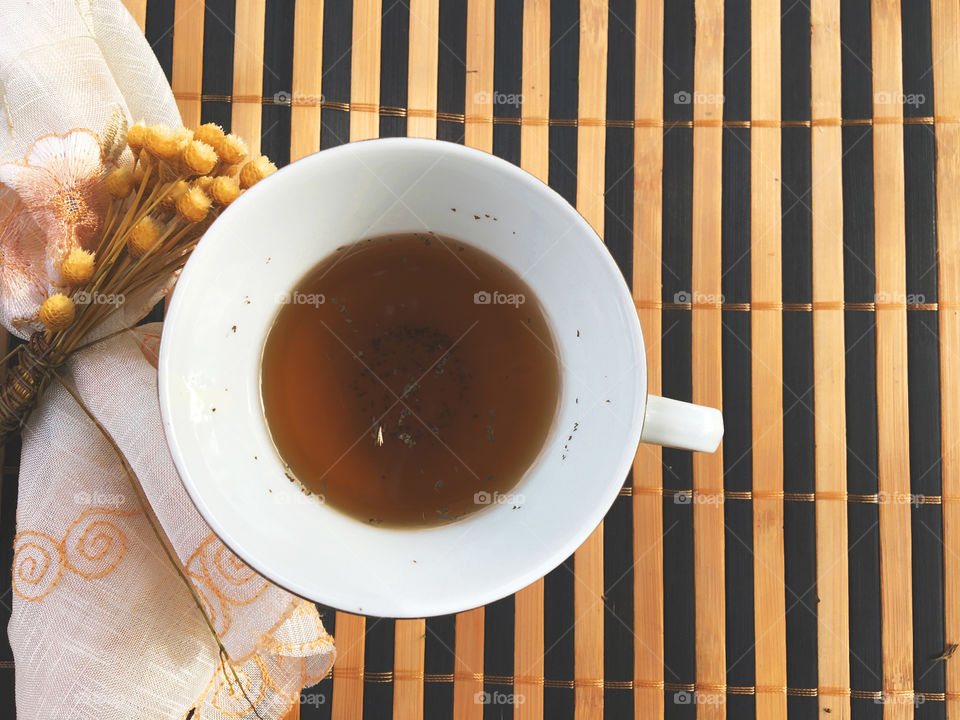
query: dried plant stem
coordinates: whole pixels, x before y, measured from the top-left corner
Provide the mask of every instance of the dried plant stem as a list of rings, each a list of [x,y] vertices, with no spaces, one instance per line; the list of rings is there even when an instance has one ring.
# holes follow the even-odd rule
[[[203,607],[200,597],[184,571],[179,560],[170,548],[170,541],[154,517],[151,506],[138,477],[108,430],[103,426],[84,402],[75,388],[55,371],[50,372],[69,393],[107,441],[118,458],[146,519],[168,559],[189,591],[193,600],[218,646],[220,659],[230,671],[241,692],[258,718],[262,718],[244,689],[227,651],[213,626],[208,614]],[[228,681],[230,676],[224,673]]]

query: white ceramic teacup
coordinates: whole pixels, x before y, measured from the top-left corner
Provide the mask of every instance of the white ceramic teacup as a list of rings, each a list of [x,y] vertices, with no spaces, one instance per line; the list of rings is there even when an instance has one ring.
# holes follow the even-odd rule
[[[249,190],[210,227],[178,281],[164,326],[159,367],[160,410],[172,455],[188,492],[210,526],[235,553],[263,575],[299,595],[349,612],[398,617],[419,617],[450,613],[486,604],[516,591],[554,569],[588,537],[615,500],[641,441],[705,451],[715,451],[723,431],[719,411],[648,395],[643,341],[634,304],[618,268],[592,228],[565,200],[526,172],[494,156],[454,144],[428,140],[386,139],[343,145],[294,162]],[[373,235],[427,229],[481,247],[520,273],[539,299],[552,325],[562,370],[561,397],[551,433],[535,463],[509,495],[475,499],[489,506],[447,525],[409,530],[367,525],[301,493],[287,478],[267,432],[259,395],[259,366],[263,342],[283,296],[320,260],[341,245]]]

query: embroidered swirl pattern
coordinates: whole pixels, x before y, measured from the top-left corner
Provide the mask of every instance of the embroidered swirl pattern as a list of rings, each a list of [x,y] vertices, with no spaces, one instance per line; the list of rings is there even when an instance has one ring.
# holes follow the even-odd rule
[[[110,573],[119,565],[127,550],[127,536],[116,523],[135,515],[140,515],[140,511],[123,511],[107,507],[91,507],[85,509],[67,529],[62,539],[56,540],[48,534],[31,530],[20,531],[14,538],[14,556],[12,580],[12,590],[20,597],[28,601],[40,601],[57,585],[65,570],[88,580],[102,578]]]
[[[218,634],[227,633],[231,623],[231,607],[250,605],[269,587],[269,582],[253,571],[227,548],[214,534],[210,533],[201,543],[186,564],[186,573],[194,582],[213,625]]]

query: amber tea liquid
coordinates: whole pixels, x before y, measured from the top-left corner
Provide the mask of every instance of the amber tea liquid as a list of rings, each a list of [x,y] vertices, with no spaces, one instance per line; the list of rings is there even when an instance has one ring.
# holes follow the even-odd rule
[[[265,341],[261,371],[261,393],[264,412],[274,444],[290,475],[334,508],[371,524],[418,526],[450,522],[493,503],[522,503],[511,491],[537,457],[552,427],[560,392],[560,368],[547,319],[529,287],[513,270],[483,251],[456,240],[425,232],[375,237],[342,247],[311,270],[285,300]]]

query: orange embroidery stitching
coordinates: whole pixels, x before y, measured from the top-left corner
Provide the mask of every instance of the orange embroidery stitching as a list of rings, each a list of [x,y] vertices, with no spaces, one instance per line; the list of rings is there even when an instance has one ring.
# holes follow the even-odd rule
[[[43,599],[58,583],[65,569],[88,580],[98,579],[107,575],[117,567],[126,553],[127,537],[118,526],[100,516],[123,518],[139,515],[141,511],[125,511],[103,507],[91,507],[84,510],[68,528],[60,541],[44,533],[30,530],[19,531],[14,538],[14,557],[12,583],[13,592],[24,600],[35,602]],[[38,556],[43,561],[38,570]]]
[[[237,673],[243,693],[235,687],[235,680],[228,683],[226,679],[222,680],[214,693],[211,703],[216,710],[230,717],[244,717],[249,711],[251,702],[255,707],[263,700],[268,686],[266,680],[265,670],[258,656],[256,664],[259,676],[259,691],[255,697],[251,690],[254,686],[252,678],[246,670],[238,668]],[[227,709],[226,703],[239,709],[234,711]]]
[[[269,587],[269,582],[250,569],[225,546],[214,533],[210,533],[200,544],[185,565],[186,574],[193,580],[213,624],[219,634],[225,634],[231,625],[231,607],[249,605],[258,599]],[[216,604],[212,600],[211,595],[216,598]]]

